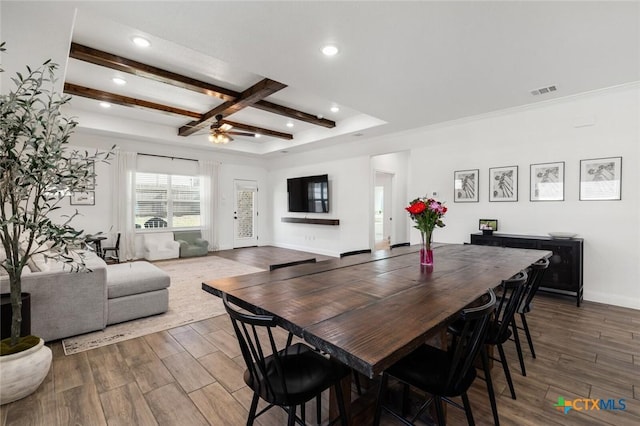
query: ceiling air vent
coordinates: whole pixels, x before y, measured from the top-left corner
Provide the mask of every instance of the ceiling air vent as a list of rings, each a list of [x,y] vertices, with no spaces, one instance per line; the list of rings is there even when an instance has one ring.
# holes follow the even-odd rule
[[[530,92],[533,96],[541,95],[551,93],[557,91],[557,89],[556,85],[551,85],[551,86],[539,88],[540,89],[535,89]]]

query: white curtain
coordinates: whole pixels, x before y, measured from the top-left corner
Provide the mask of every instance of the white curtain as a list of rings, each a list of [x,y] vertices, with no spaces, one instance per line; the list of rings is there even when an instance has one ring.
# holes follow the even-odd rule
[[[137,156],[136,152],[124,152],[116,149],[115,162],[115,172],[113,175],[113,187],[115,191],[113,202],[114,232],[121,234],[119,250],[120,260],[130,260],[135,258],[135,233],[134,218],[135,212],[134,208],[135,204],[135,176]]]
[[[210,251],[218,250],[219,246],[218,239],[218,234],[215,221],[218,216],[218,185],[219,163],[209,160],[198,160],[199,175],[201,182],[201,198],[202,238],[208,241]]]

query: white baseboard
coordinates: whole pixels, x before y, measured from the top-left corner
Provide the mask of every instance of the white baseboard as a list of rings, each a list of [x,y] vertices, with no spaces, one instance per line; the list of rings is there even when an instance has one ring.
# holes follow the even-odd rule
[[[627,297],[615,294],[604,293],[600,292],[589,291],[585,290],[584,293],[584,299],[590,301],[612,305],[622,307],[635,309],[640,310],[640,298]]]

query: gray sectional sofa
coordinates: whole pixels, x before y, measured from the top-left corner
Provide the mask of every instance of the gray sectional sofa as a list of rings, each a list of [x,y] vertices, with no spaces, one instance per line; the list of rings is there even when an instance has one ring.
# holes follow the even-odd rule
[[[31,333],[49,341],[103,329],[108,325],[164,312],[168,309],[168,289],[170,282],[168,274],[147,262],[137,262],[114,265],[108,265],[93,253],[88,253],[84,259],[89,271],[72,272],[60,262],[50,261],[46,271],[32,272],[28,267],[23,271],[22,290],[31,294]],[[0,276],[0,292],[9,293],[8,276]]]

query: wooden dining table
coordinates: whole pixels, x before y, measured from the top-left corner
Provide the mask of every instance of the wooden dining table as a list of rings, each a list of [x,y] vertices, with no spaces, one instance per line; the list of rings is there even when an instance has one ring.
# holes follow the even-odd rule
[[[280,326],[369,378],[377,375],[435,335],[465,307],[481,297],[489,288],[493,288],[538,260],[552,255],[551,251],[454,244],[439,244],[434,247],[434,266],[430,267],[420,265],[417,245],[307,264],[265,272],[204,282],[202,289],[220,297],[226,293],[234,303],[254,313],[274,316]]]

